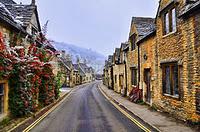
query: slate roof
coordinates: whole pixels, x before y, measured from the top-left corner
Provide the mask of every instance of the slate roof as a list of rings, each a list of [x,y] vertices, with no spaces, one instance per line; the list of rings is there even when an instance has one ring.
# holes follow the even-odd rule
[[[71,71],[70,66],[68,60],[64,59],[66,58],[60,57],[60,60],[66,68],[70,71]]]
[[[79,71],[79,69],[78,64],[73,64],[73,67],[75,71]]]
[[[124,50],[125,50],[125,47],[126,49],[129,44],[127,42],[125,43],[121,43],[121,49]]]
[[[191,15],[189,14],[192,13],[192,12],[197,10],[200,9],[200,0],[191,0],[193,1],[189,0],[188,1],[188,2],[183,9],[182,9],[179,17],[187,15]]]
[[[79,71],[79,72],[81,76],[85,76],[85,72],[83,70],[80,66],[79,64],[73,64],[74,68],[78,71]]]
[[[88,73],[92,72],[91,69],[91,67],[89,67],[85,64],[83,63],[81,63],[79,64],[81,69],[86,73]]]
[[[90,72],[94,73],[96,71],[91,67],[89,67]]]
[[[111,55],[110,55],[108,57],[108,62],[111,62],[111,64],[113,60],[113,56]]]
[[[129,49],[129,43],[124,49],[124,51],[128,51]]]
[[[6,7],[3,3],[0,2],[0,13],[7,18],[12,21],[14,21],[14,17],[11,13]]]
[[[156,26],[155,25],[155,20],[154,18],[138,17],[132,17],[132,24],[134,24],[136,28],[138,35],[138,40],[142,39],[143,37],[154,31]],[[131,33],[130,36],[132,35]]]
[[[13,15],[6,7],[3,3],[1,3],[3,1],[0,1],[0,15],[0,19],[14,27],[14,28],[22,31],[25,32],[25,31],[22,27],[15,19]]]
[[[12,0],[0,0],[1,3],[6,4],[15,4],[17,3]]]
[[[79,64],[81,68],[85,69],[89,68],[86,64],[82,63]]]
[[[24,27],[27,27],[31,20],[31,18],[33,14],[36,9],[36,6],[35,5],[31,5],[15,4],[9,4],[5,6],[7,7],[6,8],[12,13],[16,20],[18,20],[22,22]]]
[[[149,32],[144,36],[141,37],[137,42],[138,45],[146,39],[149,38],[149,37],[154,35],[155,33],[156,35],[156,30],[152,30],[154,31]]]
[[[31,20],[31,18],[34,12],[36,13],[36,17],[38,18],[37,7],[37,6],[32,4],[28,5],[18,4],[12,0],[0,0],[0,19],[5,21],[16,28],[21,30],[25,32],[25,28],[27,27]],[[37,21],[39,25],[38,30],[41,31],[40,23],[38,19],[37,18]]]

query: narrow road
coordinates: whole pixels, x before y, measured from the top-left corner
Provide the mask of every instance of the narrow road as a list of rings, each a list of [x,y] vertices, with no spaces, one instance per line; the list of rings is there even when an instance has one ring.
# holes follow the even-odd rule
[[[72,93],[58,108],[51,113],[39,124],[34,128],[33,127],[32,132],[138,132],[142,131],[139,127],[134,124],[114,107],[101,93],[97,87],[98,83],[99,82],[94,82],[84,86],[80,86],[75,90]]]

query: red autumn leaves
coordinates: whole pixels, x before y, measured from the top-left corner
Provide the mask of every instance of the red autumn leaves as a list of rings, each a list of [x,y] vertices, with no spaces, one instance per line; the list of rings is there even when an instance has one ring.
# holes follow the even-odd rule
[[[27,52],[23,46],[19,46],[11,47],[5,45],[3,38],[2,33],[0,33],[0,79],[4,79],[13,80],[10,83],[12,87],[10,88],[11,92],[9,99],[11,100],[9,105],[11,105],[10,109],[12,114],[18,116],[25,115],[29,113],[37,111],[38,107],[38,104],[47,105],[53,102],[55,98],[55,80],[52,65],[49,63],[54,54],[49,50],[45,48],[38,48],[35,44],[31,44]],[[13,79],[16,78],[17,80]]]

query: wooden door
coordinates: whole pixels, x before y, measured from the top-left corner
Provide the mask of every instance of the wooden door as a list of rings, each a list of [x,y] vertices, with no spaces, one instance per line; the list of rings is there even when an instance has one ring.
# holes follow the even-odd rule
[[[119,83],[120,89],[123,89],[124,79],[123,75],[120,75],[119,78]]]
[[[146,85],[146,92],[145,96],[146,102],[150,103],[151,97],[151,93],[150,89],[151,83],[150,85],[151,80],[150,69],[145,69],[144,72],[144,81]]]

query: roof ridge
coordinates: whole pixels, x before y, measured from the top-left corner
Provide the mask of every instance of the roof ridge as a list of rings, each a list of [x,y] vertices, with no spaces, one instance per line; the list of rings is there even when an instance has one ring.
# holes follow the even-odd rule
[[[156,18],[150,17],[140,17],[134,16],[131,18],[138,19],[154,19]]]

